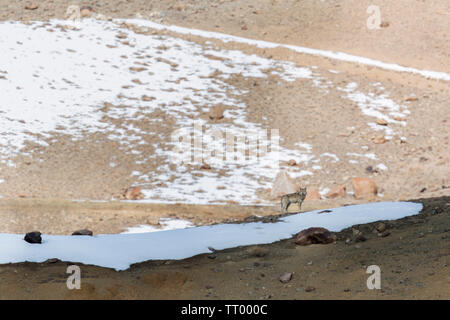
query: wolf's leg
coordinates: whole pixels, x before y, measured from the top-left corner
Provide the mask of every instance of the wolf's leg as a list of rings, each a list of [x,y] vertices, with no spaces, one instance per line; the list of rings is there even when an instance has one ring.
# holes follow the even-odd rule
[[[281,200],[281,214],[285,213],[284,212],[285,202],[285,198],[282,197]]]
[[[288,209],[291,203],[288,199],[286,206],[285,213],[288,213]]]
[[[301,199],[298,203],[298,207],[299,213],[301,211],[301,207],[302,201]]]

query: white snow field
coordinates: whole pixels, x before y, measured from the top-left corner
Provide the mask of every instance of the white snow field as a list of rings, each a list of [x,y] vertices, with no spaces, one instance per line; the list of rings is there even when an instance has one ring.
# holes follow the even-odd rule
[[[356,103],[363,114],[370,120],[367,124],[371,128],[376,118],[382,118],[393,124],[401,124],[394,129],[399,131],[407,122],[393,120],[396,115],[408,116],[409,112],[407,105],[400,105],[391,100],[383,88],[377,87],[378,94],[357,90],[358,84],[353,82],[344,88],[339,88],[316,68],[296,65],[290,62],[268,59],[235,50],[222,50],[207,42],[203,45],[172,36],[144,35],[120,27],[120,21],[103,21],[87,19],[78,22],[58,20],[25,24],[11,21],[0,23],[0,90],[2,97],[0,108],[0,162],[13,166],[15,155],[33,155],[22,150],[28,141],[46,147],[54,141],[56,135],[64,134],[80,141],[89,134],[103,133],[111,140],[120,142],[122,149],[117,151],[134,155],[137,167],[130,174],[145,196],[144,202],[177,202],[203,204],[225,203],[231,201],[242,204],[272,204],[257,198],[255,191],[259,188],[269,189],[279,168],[278,158],[270,151],[256,163],[225,163],[220,168],[225,174],[201,171],[177,164],[176,169],[170,168],[173,147],[168,138],[156,146],[157,152],[146,156],[142,151],[146,143],[144,137],[158,136],[159,132],[144,130],[132,124],[144,119],[156,125],[164,120],[150,115],[156,110],[175,120],[175,128],[193,128],[195,121],[206,130],[215,129],[239,136],[262,129],[262,124],[248,120],[244,96],[248,92],[227,82],[234,74],[248,78],[266,78],[268,73],[279,76],[280,81],[310,81],[320,90],[342,90],[343,98]],[[293,178],[312,174],[321,168],[320,162],[338,158],[334,153],[320,154],[300,138],[293,149],[280,148],[279,152],[285,158],[294,160],[309,170],[285,166]],[[227,41],[235,41],[269,48],[281,45],[197,30],[156,24],[146,20],[122,20],[145,28],[166,29],[183,34],[190,34]],[[201,115],[217,105],[231,106],[224,114],[230,122],[211,124],[199,119]],[[351,56],[296,47],[291,49],[347,60]],[[156,160],[159,167],[151,172],[139,171],[139,165]],[[402,133],[390,128],[383,127],[388,138]],[[447,75],[425,72],[425,76],[438,76],[445,80]],[[369,61],[355,59],[350,61],[365,63]],[[110,107],[104,109],[104,103],[112,103]],[[112,158],[109,166],[116,166]]]
[[[132,264],[150,260],[182,259],[205,253],[211,252],[210,248],[219,250],[241,246],[272,243],[287,238],[309,227],[324,227],[331,231],[336,232],[353,225],[374,222],[380,220],[393,220],[417,214],[422,210],[422,204],[409,202],[382,202],[369,204],[349,206],[331,209],[331,212],[323,213],[319,210],[297,214],[282,218],[277,223],[264,223],[260,222],[240,224],[223,224],[147,233],[88,236],[69,236],[43,235],[43,244],[29,244],[23,240],[24,235],[12,234],[0,234],[0,263],[41,262],[54,258],[64,261],[76,262],[121,270],[127,269]]]

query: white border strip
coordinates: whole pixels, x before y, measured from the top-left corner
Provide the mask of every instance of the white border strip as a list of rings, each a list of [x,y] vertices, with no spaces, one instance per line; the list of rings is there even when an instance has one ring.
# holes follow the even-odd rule
[[[172,25],[163,25],[148,20],[136,19],[114,19],[114,21],[119,22],[132,23],[137,25],[144,26],[158,30],[166,30],[182,34],[188,34],[201,37],[217,39],[223,41],[224,43],[233,42],[242,43],[256,46],[260,48],[275,48],[280,47],[289,49],[299,53],[307,54],[324,57],[336,60],[348,62],[353,62],[376,67],[382,69],[399,72],[404,72],[416,74],[424,77],[430,79],[450,81],[450,74],[448,73],[428,70],[422,70],[410,67],[406,67],[399,65],[380,61],[368,58],[347,54],[346,53],[315,49],[293,45],[289,45],[265,41],[261,40],[257,40],[220,33],[216,32],[193,29]]]

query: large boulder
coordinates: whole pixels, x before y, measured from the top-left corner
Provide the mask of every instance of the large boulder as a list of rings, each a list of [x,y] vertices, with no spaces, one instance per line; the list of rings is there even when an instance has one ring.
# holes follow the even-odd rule
[[[292,179],[286,171],[280,171],[277,175],[274,181],[273,186],[271,190],[270,197],[272,199],[277,199],[286,194],[294,193],[297,192],[297,186],[293,179]]]
[[[342,184],[334,187],[325,195],[327,197],[325,198],[331,199],[342,198],[346,196],[346,186]]]
[[[336,236],[328,230],[324,228],[318,227],[313,227],[303,230],[297,234],[295,240],[295,244],[304,246],[314,244],[327,244],[332,243],[336,240]]]
[[[377,195],[377,191],[378,189],[376,184],[375,181],[369,178],[353,178],[352,182],[354,193],[355,198],[360,199],[364,199],[368,200],[372,199]]]

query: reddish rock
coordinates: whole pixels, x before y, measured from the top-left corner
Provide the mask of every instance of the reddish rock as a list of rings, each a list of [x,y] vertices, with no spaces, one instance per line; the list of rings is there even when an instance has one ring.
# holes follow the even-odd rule
[[[329,199],[341,198],[346,196],[346,186],[344,185],[338,185],[334,187],[324,196]]]
[[[376,144],[382,144],[388,141],[384,136],[377,136],[373,138],[373,142]]]
[[[90,6],[82,6],[80,9],[81,18],[82,17],[89,17],[96,11]]]
[[[316,188],[310,189],[308,187],[307,194],[305,200],[305,201],[312,200],[320,200],[321,198],[321,196],[319,192]]]
[[[212,169],[210,165],[206,163],[203,163],[201,167],[200,168],[200,169],[205,170],[210,170]]]
[[[141,190],[139,187],[131,187],[127,189],[126,189],[123,195],[125,199],[130,200],[135,200],[139,199],[143,197],[143,193],[142,195]]]
[[[304,230],[297,234],[295,241],[296,244],[304,246],[312,244],[327,244],[332,243],[336,240],[336,236],[328,230],[324,228],[317,227],[313,227]]]
[[[72,233],[72,236],[93,236],[93,232],[87,229],[80,229],[82,230],[78,230]]]
[[[37,2],[33,1],[34,2],[30,2],[25,5],[25,9],[30,10],[34,10],[38,8],[39,6]]]
[[[355,198],[360,199],[371,199],[377,195],[377,191],[378,189],[376,184],[373,179],[367,178],[353,178],[352,182],[354,193]]]
[[[272,199],[276,199],[286,194],[288,194],[297,192],[297,187],[294,181],[293,180],[286,171],[280,171],[277,175],[274,181],[273,186],[271,190],[270,197]]]

